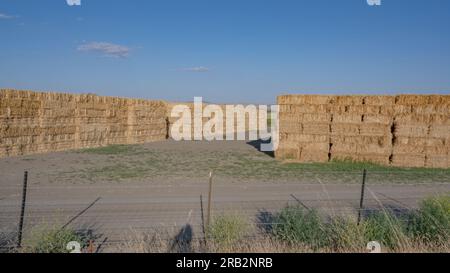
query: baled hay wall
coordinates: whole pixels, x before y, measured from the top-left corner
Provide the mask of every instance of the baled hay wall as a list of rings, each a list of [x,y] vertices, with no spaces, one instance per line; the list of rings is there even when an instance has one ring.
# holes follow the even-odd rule
[[[0,157],[59,151],[63,150],[95,147],[113,144],[133,144],[161,140],[165,139],[167,134],[166,123],[166,106],[165,102],[109,97],[101,97],[94,95],[80,95],[10,90],[0,90]]]
[[[450,96],[429,95],[373,96],[325,96],[303,95],[288,95],[277,97],[280,108],[280,148],[275,152],[276,158],[291,159],[302,162],[325,162],[335,159],[350,159],[360,161],[370,161],[387,165],[411,167],[433,167],[446,168],[450,167]]]

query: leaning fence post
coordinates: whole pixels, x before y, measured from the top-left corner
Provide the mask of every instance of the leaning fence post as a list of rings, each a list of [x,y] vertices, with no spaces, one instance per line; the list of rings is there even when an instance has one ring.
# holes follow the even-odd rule
[[[20,248],[21,248],[22,238],[22,234],[24,219],[25,210],[26,202],[27,187],[28,177],[28,171],[25,171],[24,174],[23,185],[22,200],[21,209],[19,226],[18,230],[17,247]]]
[[[209,177],[209,187],[208,202],[207,215],[206,228],[207,226],[206,230],[208,230],[210,223],[211,218],[212,200],[212,186],[213,180],[212,178],[213,174],[211,170]]]
[[[357,224],[359,225],[361,221],[363,206],[364,203],[365,187],[366,180],[367,170],[365,169],[364,168],[363,173],[362,187],[361,189],[360,204],[359,208]]]

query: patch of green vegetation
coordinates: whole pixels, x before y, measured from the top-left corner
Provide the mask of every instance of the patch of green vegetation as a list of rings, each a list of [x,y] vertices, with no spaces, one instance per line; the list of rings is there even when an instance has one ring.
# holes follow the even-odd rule
[[[135,152],[137,149],[137,145],[109,145],[109,146],[93,148],[83,149],[78,152],[82,153],[86,153],[104,155],[112,155],[125,154],[129,154]]]
[[[285,163],[286,168],[290,169],[305,170],[313,170],[336,171],[361,171],[365,169],[369,171],[373,171],[392,172],[396,172],[403,171],[421,173],[428,174],[432,174],[437,172],[450,174],[450,169],[441,169],[419,168],[409,168],[390,166],[384,166],[376,163],[364,161],[354,161],[349,159],[345,160],[336,160],[336,159],[329,162],[323,163]]]
[[[411,242],[420,242],[427,244],[448,246],[450,238],[450,196],[434,197],[423,200],[418,210],[412,213],[410,217],[404,217],[396,216],[389,212],[383,210],[366,216],[359,224],[352,218],[339,216],[334,216],[327,220],[320,217],[317,212],[306,210],[299,206],[283,208],[273,219],[273,235],[278,239],[293,244],[303,243],[316,249],[326,247],[338,251],[360,251],[365,248],[366,244],[371,241],[377,241],[386,249],[395,250],[407,248]]]
[[[335,217],[330,219],[330,222],[325,223],[326,236],[324,235],[327,246],[335,250],[345,250],[355,251],[364,248],[369,241],[366,240],[364,235],[365,222],[358,224],[355,220],[349,217]]]
[[[88,239],[84,236],[71,229],[66,229],[55,228],[45,229],[41,228],[36,230],[32,231],[30,240],[29,238],[27,242],[25,242],[26,246],[24,250],[31,253],[67,253],[71,252],[67,248],[67,243],[74,241],[80,243],[81,248],[85,247]]]
[[[317,248],[322,247],[327,244],[326,240],[327,240],[326,232],[322,220],[316,210],[306,210],[298,206],[293,207],[285,207],[274,219],[273,234],[279,239],[292,244],[303,243]]]
[[[385,211],[381,211],[368,215],[364,220],[364,237],[366,242],[373,241],[379,242],[383,245],[391,249],[397,249],[408,239],[405,232],[406,228],[406,224],[402,220],[397,217],[389,212]]]
[[[410,215],[410,223],[408,226],[408,233],[414,237],[425,242],[445,242],[450,240],[450,197],[449,195],[443,196],[428,198],[422,201],[418,210]]]
[[[249,232],[250,226],[249,222],[243,217],[239,215],[233,214],[228,215],[221,215],[213,218],[212,222],[207,229],[206,233],[208,239],[212,241],[217,247],[221,248],[225,248],[231,246],[241,240]]]
[[[368,171],[367,177],[368,183],[375,184],[387,183],[391,184],[406,183],[410,184],[417,183],[442,183],[448,181],[450,177],[450,169],[400,168],[383,166],[367,162],[355,162],[348,160],[333,161],[326,163],[288,163],[277,160],[266,154],[253,150],[219,151],[209,151],[204,149],[183,151],[164,149],[150,149],[137,145],[115,145],[106,147],[82,150],[82,153],[108,155],[107,160],[90,160],[89,166],[78,172],[77,176],[95,180],[102,179],[116,180],[155,177],[175,177],[196,178],[207,177],[211,169],[216,177],[231,178],[236,180],[257,181],[293,181],[313,183],[319,182],[327,184],[361,184],[363,168]],[[77,174],[69,174],[73,177]]]

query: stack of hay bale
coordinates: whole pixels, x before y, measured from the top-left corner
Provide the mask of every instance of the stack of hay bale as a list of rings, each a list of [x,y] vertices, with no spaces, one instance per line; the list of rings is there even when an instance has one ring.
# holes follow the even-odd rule
[[[388,165],[408,167],[431,167],[446,168],[450,167],[450,96],[432,96],[412,95],[390,96],[322,96],[300,95],[287,95],[278,97],[278,102],[280,106],[279,121],[280,145],[275,154],[277,158],[286,159],[293,159],[300,162],[324,162],[335,159],[347,159],[359,161],[368,161]]]
[[[279,117],[279,129],[280,137],[279,146],[275,153],[276,158],[295,159],[304,162],[325,162],[329,160],[329,156],[331,116],[329,109],[331,101],[331,96],[302,96],[288,95],[278,97],[278,104],[280,108]]]
[[[167,138],[166,110],[167,106],[165,102],[159,101],[137,100],[128,100],[129,105],[128,108],[128,120],[127,124],[128,128],[128,139],[127,143],[133,144],[134,143],[142,143],[163,140]]]
[[[36,116],[39,118],[40,122],[36,124],[41,130],[37,143],[39,147],[35,152],[57,151],[75,148],[78,130],[77,121],[77,114],[76,99],[73,95],[56,93],[41,93],[27,92],[25,93],[13,91],[17,94],[25,94],[29,93],[37,97],[41,105],[40,113]],[[17,117],[11,120],[14,123],[19,121],[24,117]],[[13,155],[18,154],[29,154],[27,153],[13,153]],[[28,106],[22,106],[25,108]]]
[[[436,167],[445,168],[449,167],[450,122],[449,118],[450,108],[450,96],[432,96],[404,95],[396,97],[396,101],[394,128],[394,148],[392,158],[392,164],[396,166],[421,167]]]
[[[0,157],[83,148],[96,147],[112,144],[133,144],[166,139],[166,106],[165,102],[105,97],[101,97],[94,95],[77,95],[57,93],[43,93],[27,91],[7,90],[0,90]]]
[[[369,161],[384,164],[388,164],[392,150],[392,140],[391,128],[392,120],[389,115],[383,114],[385,107],[391,107],[393,103],[393,97],[374,97],[352,96],[337,96],[332,98],[331,107],[332,122],[331,131],[331,144],[330,159],[338,159],[343,160],[347,159],[361,161]]]
[[[23,154],[37,152],[40,148],[39,146],[43,131],[40,125],[41,102],[39,94],[28,92],[17,93],[11,90],[0,90],[0,158],[12,154]]]

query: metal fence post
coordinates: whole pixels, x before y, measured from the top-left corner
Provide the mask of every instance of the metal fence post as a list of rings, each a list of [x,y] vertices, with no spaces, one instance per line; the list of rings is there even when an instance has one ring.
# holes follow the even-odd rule
[[[22,200],[21,209],[19,226],[18,230],[17,247],[20,248],[21,248],[22,238],[22,232],[23,228],[24,218],[26,203],[27,188],[28,176],[28,171],[25,171],[24,174],[23,185]]]
[[[212,178],[213,174],[211,170],[209,177],[209,189],[208,200],[207,217],[206,226],[206,230],[208,230],[210,223],[211,218],[212,200],[212,186],[213,180]]]
[[[366,181],[367,171],[365,168],[363,171],[363,178],[361,192],[360,200],[360,204],[358,213],[358,217],[357,224],[359,225],[361,221],[363,207],[364,203],[365,187]]]

